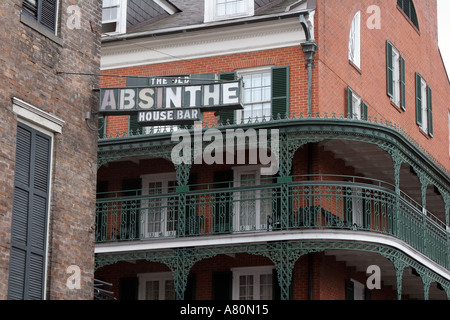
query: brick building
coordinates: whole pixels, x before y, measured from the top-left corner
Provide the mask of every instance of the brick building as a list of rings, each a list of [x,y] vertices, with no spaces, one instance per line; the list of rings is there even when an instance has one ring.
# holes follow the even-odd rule
[[[93,88],[98,87],[98,76],[100,64],[101,6],[96,1],[82,0],[75,3],[64,0],[14,0],[0,2],[1,49],[0,58],[2,73],[0,84],[0,176],[0,299],[93,299],[94,249],[94,224],[97,144],[96,123],[89,124],[94,130],[88,129],[84,115],[98,106],[98,93],[93,92]],[[76,75],[71,73],[93,74],[89,75]]]
[[[113,284],[112,289],[117,299],[338,299],[447,299],[450,295],[449,214],[450,207],[449,146],[450,84],[438,49],[436,1],[366,1],[336,0],[149,1],[129,0],[104,3],[102,58],[101,86],[111,92],[110,100],[102,106],[110,112],[100,119],[96,224],[96,277]],[[242,81],[242,110],[221,109],[202,112],[202,125],[173,125],[169,122],[139,123],[144,112],[115,115],[111,112],[141,104],[143,111],[193,106],[192,96],[180,97],[206,83],[209,90],[238,79]],[[278,139],[263,144],[244,137],[245,154],[240,144],[230,148],[217,138],[229,132],[262,134],[265,130]],[[182,135],[189,133],[195,138],[182,155],[189,161],[177,162],[172,153]],[[276,174],[263,174],[262,149],[279,160]],[[261,161],[253,162],[251,156],[257,145]],[[116,92],[117,104],[112,105],[112,92]],[[146,109],[149,102],[156,104],[156,109]],[[136,88],[146,89],[141,96]]]

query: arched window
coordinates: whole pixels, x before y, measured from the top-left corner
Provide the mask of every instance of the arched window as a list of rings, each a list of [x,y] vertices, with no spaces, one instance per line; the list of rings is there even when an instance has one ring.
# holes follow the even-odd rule
[[[397,4],[408,17],[417,29],[419,29],[419,26],[416,11],[413,3],[412,0],[398,0],[397,3]]]
[[[361,13],[362,12],[358,11],[353,18],[349,36],[349,60],[355,64],[360,69],[361,57]]]

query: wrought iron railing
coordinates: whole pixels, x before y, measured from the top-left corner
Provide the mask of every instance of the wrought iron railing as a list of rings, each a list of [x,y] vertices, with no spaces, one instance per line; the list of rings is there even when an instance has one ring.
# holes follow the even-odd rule
[[[195,237],[208,235],[235,234],[251,232],[275,232],[279,230],[320,230],[327,229],[356,230],[384,234],[396,237],[445,267],[449,268],[449,234],[440,220],[418,206],[413,200],[401,193],[397,194],[393,185],[377,180],[356,177],[334,176],[292,176],[292,182],[278,181],[272,178],[264,181],[248,181],[245,186],[234,187],[234,183],[208,184],[192,186],[190,191],[164,194],[159,189],[106,193],[98,195],[96,211],[96,243],[158,239],[170,237]]]

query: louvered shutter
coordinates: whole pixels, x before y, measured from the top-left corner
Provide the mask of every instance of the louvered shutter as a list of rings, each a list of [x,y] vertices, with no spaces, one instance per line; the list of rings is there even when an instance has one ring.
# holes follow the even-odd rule
[[[38,18],[40,23],[45,26],[49,29],[54,32],[56,29],[56,20],[57,4],[57,0],[37,0],[40,1],[40,2]]]
[[[361,107],[361,120],[368,120],[368,105],[363,101],[362,100]]]
[[[386,70],[387,76],[386,74],[387,84],[387,95],[393,99],[394,96],[393,91],[394,91],[393,84],[393,57],[392,44],[388,41],[386,41]]]
[[[283,120],[289,112],[289,66],[284,66],[282,67],[276,67],[272,68],[272,115],[274,119],[278,119],[279,116]]]
[[[44,274],[46,243],[48,202],[49,198],[49,184],[51,137],[23,124],[19,124],[17,134],[16,161],[11,238],[11,247],[8,289],[8,299],[42,299],[44,295]]]
[[[432,90],[428,85],[427,90],[427,94],[428,120],[428,133],[432,138],[433,136],[433,123],[432,104]]]
[[[354,109],[352,95],[353,97],[353,92],[351,88],[349,87],[347,87],[347,118],[349,119],[353,119]]]
[[[422,97],[421,84],[422,80],[421,76],[417,73],[416,74],[416,122],[420,127],[422,124]]]
[[[235,121],[235,110],[223,110],[218,112],[219,117],[218,118],[218,122],[219,122],[225,125],[226,123],[233,124]],[[219,74],[219,79],[222,80],[235,80],[237,75],[233,72],[230,73],[225,73]]]
[[[406,86],[405,67],[405,61],[403,57],[401,55],[400,58],[400,105],[403,110],[406,111]]]

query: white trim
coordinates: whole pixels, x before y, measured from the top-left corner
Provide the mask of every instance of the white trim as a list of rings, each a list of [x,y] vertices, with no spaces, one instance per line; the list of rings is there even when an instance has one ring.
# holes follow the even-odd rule
[[[50,113],[44,111],[20,99],[14,97],[12,98],[13,106],[13,113],[19,117],[28,121],[40,127],[48,130],[54,133],[62,133],[62,128],[65,123],[65,121],[58,117]]]
[[[166,11],[168,14],[172,15],[179,11],[177,9],[177,8],[172,5],[172,4],[165,0],[153,0],[153,1]]]
[[[254,276],[253,289],[253,300],[260,300],[260,281],[259,276],[268,274],[272,275],[275,268],[272,264],[272,266],[243,267],[231,268],[232,273],[233,277],[232,282],[232,300],[239,300],[240,290],[240,276],[246,275],[250,275]]]
[[[260,22],[247,25],[231,26],[209,30],[193,30],[187,33],[181,31],[174,34],[170,34],[159,37],[155,34],[150,34],[144,39],[129,39],[125,42],[107,42],[102,45],[101,69],[105,70],[169,62],[227,55],[298,46],[307,39],[297,18],[267,22]]]
[[[173,280],[173,276],[172,272],[156,272],[154,273],[141,273],[137,274],[138,280],[138,300],[146,300],[146,281],[159,281],[159,300],[166,300],[165,293],[165,280]]]
[[[244,0],[244,11],[234,14],[225,15],[219,16],[217,14],[217,0],[204,0],[204,22],[207,23],[217,21],[228,20],[245,17],[249,17],[254,16],[254,0]]]
[[[450,271],[446,269],[401,240],[389,235],[359,231],[335,230],[309,230],[301,231],[293,230],[289,231],[257,232],[217,236],[208,236],[178,239],[165,239],[123,243],[96,244],[95,249],[95,254],[119,253],[141,251],[173,249],[181,247],[187,248],[192,247],[227,246],[261,243],[276,241],[302,241],[311,240],[364,242],[389,246],[399,250],[411,257],[431,270],[437,273],[448,280],[450,280]]]
[[[149,238],[155,238],[161,236],[167,237],[172,236],[176,236],[176,231],[167,231],[167,220],[168,216],[167,203],[167,197],[163,197],[165,198],[161,198],[161,206],[159,214],[161,215],[160,220],[160,230],[157,232],[148,232],[148,200],[143,200],[141,212],[144,216],[141,223],[141,233],[143,237]],[[168,193],[168,181],[177,181],[175,172],[169,172],[167,173],[151,174],[141,175],[142,183],[142,195],[148,195],[149,190],[148,185],[149,183],[153,183],[161,182],[161,193],[163,194]]]
[[[359,10],[355,15],[352,21],[351,26],[349,38],[349,60],[353,62],[358,68],[361,68],[361,13]]]

